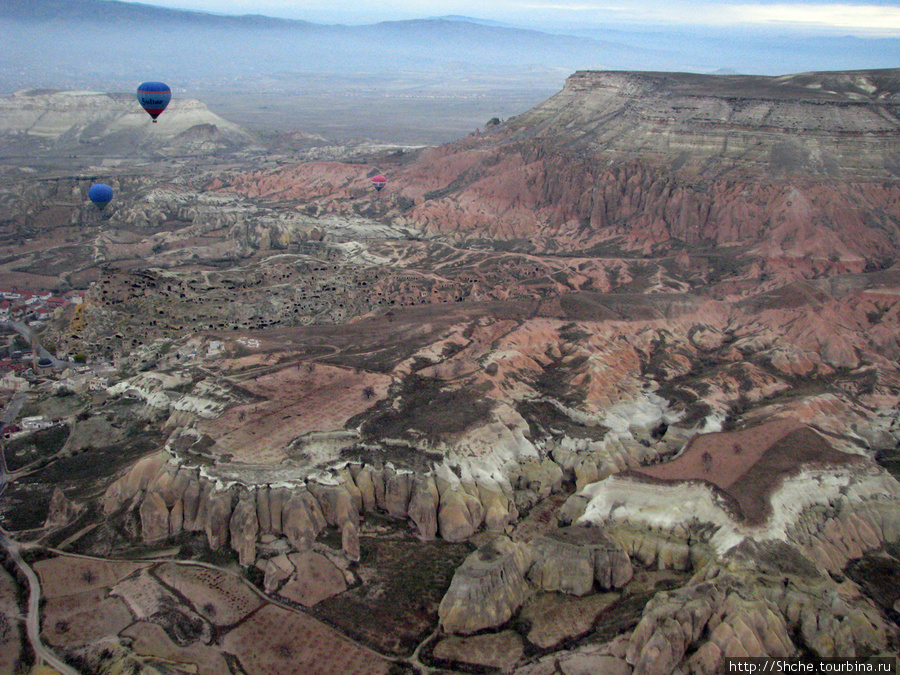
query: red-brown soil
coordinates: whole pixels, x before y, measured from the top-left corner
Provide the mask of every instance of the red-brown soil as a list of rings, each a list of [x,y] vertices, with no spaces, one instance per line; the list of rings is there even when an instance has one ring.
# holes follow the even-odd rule
[[[258,402],[233,407],[217,419],[202,422],[198,427],[216,440],[218,450],[230,454],[238,461],[257,463],[280,462],[293,441],[309,433],[342,430],[347,420],[365,410],[385,394],[389,381],[386,376],[308,361],[292,365],[242,381],[241,386],[259,398]]]
[[[797,474],[805,468],[833,467],[860,462],[863,458],[836,450],[818,433],[792,419],[781,419],[768,422],[743,430],[699,435],[693,438],[680,456],[669,462],[628,472],[632,475],[668,482],[681,481],[700,481],[712,484],[722,492],[735,512],[734,516],[750,525],[760,525],[771,513],[770,497],[778,488],[784,479]]]
[[[391,665],[389,661],[355,644],[336,631],[309,617],[268,604],[224,637],[223,648],[236,656],[248,673],[279,673],[283,675],[331,675],[336,672],[351,675],[370,675],[387,674]]]

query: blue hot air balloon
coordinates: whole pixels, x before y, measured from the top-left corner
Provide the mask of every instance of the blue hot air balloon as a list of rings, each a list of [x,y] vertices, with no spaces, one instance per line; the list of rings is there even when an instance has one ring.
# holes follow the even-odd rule
[[[143,108],[151,117],[154,123],[157,123],[157,118],[165,109],[171,98],[171,90],[166,84],[159,82],[145,82],[140,84],[137,90],[137,98],[140,104]]]
[[[88,192],[88,198],[101,210],[110,202],[113,196],[113,190],[108,184],[98,183],[91,186]]]

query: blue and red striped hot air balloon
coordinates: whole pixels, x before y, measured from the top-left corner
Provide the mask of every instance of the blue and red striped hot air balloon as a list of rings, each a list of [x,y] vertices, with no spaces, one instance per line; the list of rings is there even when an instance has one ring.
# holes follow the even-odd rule
[[[113,190],[109,185],[101,183],[91,185],[88,192],[88,197],[100,210],[104,209],[111,200],[113,196]]]
[[[379,192],[385,187],[387,181],[386,177],[380,174],[377,174],[370,179],[374,188]]]
[[[157,118],[166,108],[171,98],[171,90],[167,85],[161,82],[145,82],[140,84],[137,90],[137,98],[140,104],[143,108],[151,117],[153,122],[157,123]]]

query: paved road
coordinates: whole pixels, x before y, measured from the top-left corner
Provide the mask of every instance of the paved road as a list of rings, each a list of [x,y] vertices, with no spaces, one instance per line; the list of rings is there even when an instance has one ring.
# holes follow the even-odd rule
[[[6,426],[15,420],[27,396],[24,391],[18,391],[14,395],[10,402],[0,415],[0,426]],[[7,481],[7,469],[5,455],[5,446],[0,438],[0,494],[2,494]]]
[[[33,330],[25,324],[19,321],[11,320],[0,322],[0,327],[14,330],[20,334],[30,345],[33,341],[38,351],[38,357],[43,359],[45,358],[50,360],[55,368],[63,369],[75,367],[77,364],[59,359],[53,354],[47,350],[37,341]]]
[[[14,422],[18,416],[19,412],[27,397],[26,391],[17,391],[3,412],[0,416],[0,428],[4,427]],[[2,489],[2,482],[0,482],[0,489]]]

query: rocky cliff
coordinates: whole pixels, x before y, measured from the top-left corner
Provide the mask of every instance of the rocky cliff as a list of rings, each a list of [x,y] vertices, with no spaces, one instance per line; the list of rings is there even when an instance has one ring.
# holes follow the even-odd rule
[[[569,78],[560,93],[525,114],[454,143],[424,152],[416,159],[382,169],[390,173],[390,191],[379,201],[366,207],[374,214],[459,243],[502,239],[523,250],[552,253],[630,251],[648,255],[687,248],[728,247],[734,254],[767,259],[805,259],[820,267],[838,259],[856,271],[894,259],[898,242],[898,190],[895,178],[900,170],[900,134],[897,70],[799,75],[779,78],[648,73],[579,72]],[[307,167],[318,178],[309,184],[306,198],[353,210],[365,184],[336,174],[333,167],[319,165]],[[240,192],[266,194],[288,187],[292,179],[284,170],[240,178],[234,185]]]
[[[690,246],[749,246],[761,257],[826,258],[833,255],[861,267],[868,261],[893,257],[897,244],[897,176],[900,141],[897,71],[784,78],[712,77],[662,74],[580,73],[570,77],[563,92],[497,130],[427,154],[417,167],[400,171],[397,180],[417,184],[399,191],[418,202],[408,215],[427,232],[465,238],[487,234],[495,239],[537,236],[539,249],[568,250],[614,245],[650,253]]]

